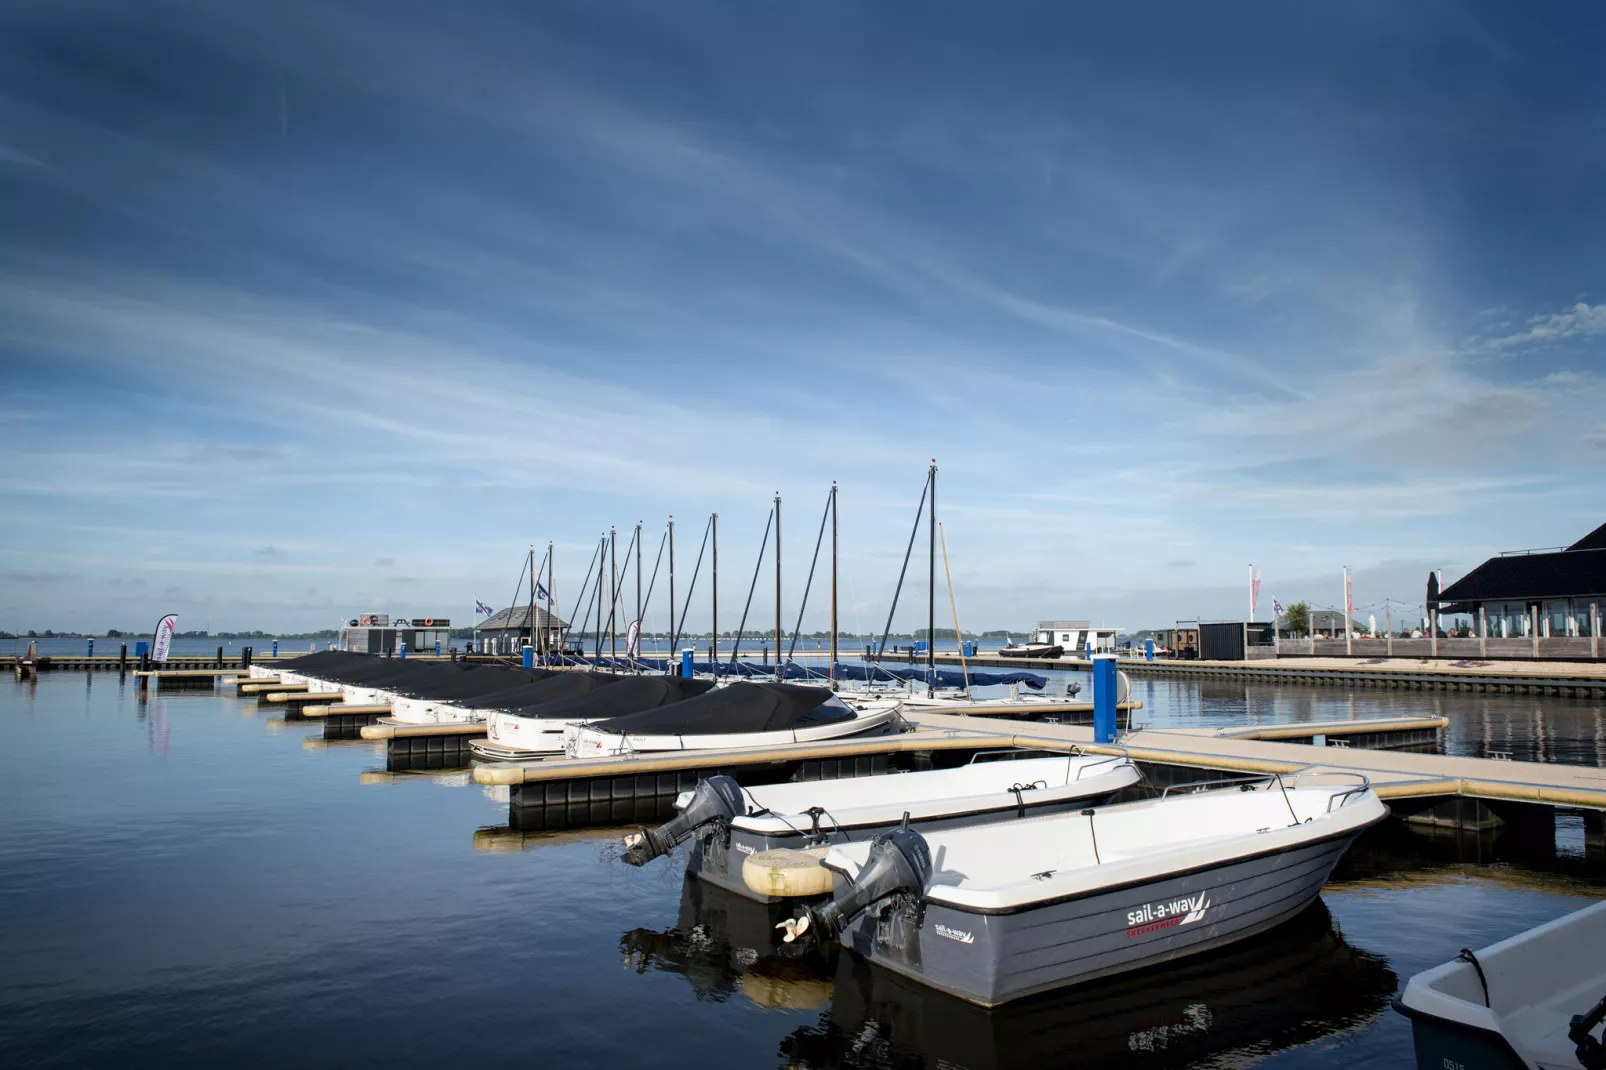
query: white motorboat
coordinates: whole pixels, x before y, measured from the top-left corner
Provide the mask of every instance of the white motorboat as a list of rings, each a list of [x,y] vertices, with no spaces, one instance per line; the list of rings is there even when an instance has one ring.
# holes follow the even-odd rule
[[[924,831],[1047,814],[1104,803],[1142,779],[1138,769],[1125,755],[1087,755],[1078,751],[1050,757],[1022,757],[977,761],[957,768],[840,779],[739,787],[731,777],[711,777],[676,799],[678,816],[656,830],[643,829],[626,840],[627,861],[640,865],[694,837],[686,872],[749,898],[770,902],[790,894],[758,861],[764,851],[803,849],[865,839],[902,824]],[[794,860],[778,859],[784,873]]]
[[[592,757],[641,752],[764,747],[893,732],[901,725],[899,701],[871,702],[854,709],[827,689],[789,684],[736,682],[669,706],[566,728],[565,751],[571,757]]]
[[[1411,1020],[1417,1066],[1422,1070],[1456,1067],[1468,1070],[1598,1070],[1606,1065],[1606,1051],[1595,1031],[1606,1016],[1606,904],[1605,900],[1477,951],[1463,950],[1458,958],[1412,977],[1394,1007]]]
[[[563,753],[566,729],[576,725],[665,706],[708,692],[715,686],[711,679],[662,676],[624,677],[606,687],[515,709],[488,713],[486,739],[470,741],[469,747],[476,756],[490,760],[523,760]]]
[[[823,864],[839,876],[831,901],[785,923],[785,939],[835,939],[876,964],[966,1000],[990,1006],[1052,989],[1159,964],[1228,944],[1280,924],[1311,904],[1350,842],[1389,812],[1359,774],[1304,774],[1182,794],[1072,813],[927,832],[898,827],[869,840],[830,847]]]

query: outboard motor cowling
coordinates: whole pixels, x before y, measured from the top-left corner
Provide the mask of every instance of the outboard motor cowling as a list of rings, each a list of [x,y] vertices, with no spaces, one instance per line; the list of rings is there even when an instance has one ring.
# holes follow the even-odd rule
[[[748,812],[741,788],[733,778],[725,775],[717,775],[699,781],[688,802],[681,812],[654,831],[642,827],[637,834],[626,837],[624,861],[639,866],[661,855],[667,854],[702,827],[713,822],[727,822]]]
[[[799,917],[782,922],[775,927],[784,931],[783,942],[790,943],[809,934],[821,941],[833,938],[858,914],[875,903],[900,891],[922,894],[932,874],[930,849],[923,836],[908,827],[898,827],[878,836],[872,841],[867,860],[852,883],[822,906],[805,908]]]

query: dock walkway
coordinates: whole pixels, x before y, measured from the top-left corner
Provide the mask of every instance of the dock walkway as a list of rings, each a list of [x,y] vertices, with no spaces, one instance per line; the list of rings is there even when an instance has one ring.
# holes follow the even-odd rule
[[[957,715],[912,711],[905,716],[917,729],[907,734],[748,750],[666,752],[630,757],[549,760],[476,766],[473,774],[477,783],[513,787],[513,806],[616,802],[683,791],[705,774],[760,768],[793,767],[795,780],[884,771],[895,756],[958,750],[1059,749],[1075,746],[1092,753],[1124,753],[1146,765],[1226,775],[1339,771],[1366,775],[1381,797],[1394,801],[1418,800],[1413,809],[1448,800],[1475,800],[1497,804],[1586,810],[1593,829],[1606,811],[1606,770],[1570,765],[1516,762],[1342,745],[1346,741],[1414,741],[1449,724],[1444,717],[1368,719],[1216,729],[1138,729],[1111,746],[1095,744],[1090,726],[990,720],[984,723]]]

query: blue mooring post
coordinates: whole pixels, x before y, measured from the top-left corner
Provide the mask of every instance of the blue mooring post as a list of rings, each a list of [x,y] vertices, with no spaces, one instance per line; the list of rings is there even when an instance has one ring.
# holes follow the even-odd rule
[[[533,648],[529,645],[524,645],[522,649],[522,667],[526,669],[533,668]]]
[[[1154,659],[1154,639],[1145,639],[1145,660],[1152,662]]]
[[[694,648],[689,647],[683,649],[681,653],[681,674],[682,678],[691,679],[694,675]]]
[[[87,656],[92,658],[94,655],[94,641],[92,637],[88,638],[87,645],[88,645]]]
[[[273,657],[277,658],[279,651],[279,642],[277,638],[272,641],[272,653]]]
[[[1094,727],[1096,743],[1107,744],[1115,742],[1117,734],[1117,670],[1116,659],[1113,654],[1098,654],[1093,656],[1092,663],[1094,702]]]
[[[436,639],[434,646],[434,652],[436,657],[439,657],[441,653],[441,644],[439,639]]]
[[[399,659],[404,660],[407,654],[407,645],[405,641],[400,641],[398,644],[398,655]]]

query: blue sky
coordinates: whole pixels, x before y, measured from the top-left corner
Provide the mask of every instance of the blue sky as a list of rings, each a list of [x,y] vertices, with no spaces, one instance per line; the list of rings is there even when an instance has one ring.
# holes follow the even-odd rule
[[[1357,569],[1357,602],[1418,601],[1428,567],[1454,577],[1500,549],[1566,543],[1606,519],[1606,240],[1606,17],[1595,4],[1557,5],[1542,19],[1507,4],[1133,4],[1101,12],[1060,4],[740,3],[20,2],[0,12],[0,628],[133,628],[175,610],[183,627],[319,628],[365,608],[466,618],[476,598],[503,605],[529,543],[557,543],[559,596],[576,589],[598,532],[644,520],[651,552],[670,513],[690,554],[710,510],[721,513],[722,624],[744,596],[771,494],[784,495],[789,622],[829,481],[841,483],[844,626],[868,631],[882,622],[927,461],[940,461],[940,507],[964,626],[1017,627],[1041,617],[1089,617],[1128,629],[1244,611],[1247,564],[1261,566],[1269,595],[1337,604],[1342,565]],[[773,616],[763,583],[753,615]]]

